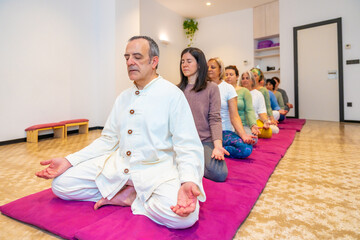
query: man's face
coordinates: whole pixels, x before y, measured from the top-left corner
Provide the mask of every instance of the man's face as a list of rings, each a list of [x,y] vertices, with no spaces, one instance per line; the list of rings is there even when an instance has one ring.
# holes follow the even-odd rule
[[[136,81],[148,80],[152,75],[157,63],[158,62],[153,60],[158,57],[153,57],[153,59],[150,59],[149,54],[149,44],[147,40],[143,39],[136,39],[129,42],[126,48],[126,51],[124,55],[126,60],[128,75],[131,80]]]

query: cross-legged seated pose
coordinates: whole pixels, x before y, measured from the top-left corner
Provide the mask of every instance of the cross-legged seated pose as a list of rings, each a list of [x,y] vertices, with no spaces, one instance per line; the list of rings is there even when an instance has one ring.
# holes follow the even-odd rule
[[[198,220],[199,212],[199,206],[198,199],[205,202],[205,195],[202,184],[202,179],[204,171],[204,150],[197,132],[189,105],[182,91],[177,87],[156,73],[157,66],[159,61],[159,49],[156,43],[151,38],[144,36],[135,36],[129,40],[124,54],[129,77],[134,83],[132,87],[122,92],[117,98],[100,137],[87,147],[64,158],[56,158],[40,162],[49,166],[35,174],[46,179],[54,178],[52,185],[53,192],[59,197],[66,200],[93,201],[95,209],[107,205],[131,206],[133,214],[145,215],[155,222],[170,228],[180,229],[190,227]]]
[[[238,112],[242,122],[244,129],[248,134],[252,134],[256,137],[260,132],[259,128],[256,122],[256,116],[253,108],[252,101],[252,97],[250,92],[247,88],[239,86],[238,82],[239,76],[239,71],[235,65],[230,65],[225,68],[225,81],[230,84],[234,87],[238,96],[237,101]],[[257,138],[255,138],[255,144],[257,143]]]
[[[275,119],[279,121],[283,121],[285,118],[288,111],[284,110],[285,107],[283,101],[281,94],[278,100],[274,93],[275,86],[276,84],[275,80],[271,79],[267,79],[266,82],[266,87],[268,90],[270,98],[271,107],[273,110],[273,114]]]
[[[272,130],[270,127],[270,121],[267,114],[264,97],[261,92],[256,89],[255,87],[256,83],[255,82],[255,78],[251,70],[246,72],[242,73],[240,83],[240,85],[248,89],[250,92],[252,96],[252,102],[256,117],[257,121],[257,125],[261,128],[258,136],[261,138],[271,138],[272,134]]]
[[[224,160],[224,154],[229,155],[229,153],[222,147],[222,126],[220,112],[220,106],[221,102],[220,97],[219,87],[214,83],[207,81],[207,62],[204,54],[199,48],[185,48],[181,54],[180,70],[181,74],[181,81],[179,85],[180,89],[183,90],[191,109],[199,136],[204,148],[205,164],[204,176],[211,180],[219,182],[225,181],[228,173],[228,169]]]
[[[210,80],[218,85],[220,91],[221,103],[221,112],[223,135],[223,145],[226,150],[230,153],[230,158],[243,158],[247,157],[251,154],[252,150],[252,145],[255,141],[256,136],[251,135],[246,133],[243,127],[237,108],[237,94],[233,86],[223,81],[224,75],[224,64],[220,58],[211,58],[208,62],[208,77]],[[236,132],[235,134],[234,129]]]
[[[267,114],[269,119],[270,119],[270,128],[272,129],[272,133],[275,134],[279,133],[279,129],[277,125],[278,123],[278,121],[274,118],[273,113],[271,106],[269,93],[265,86],[265,82],[263,73],[262,72],[259,68],[252,68],[251,70],[253,73],[255,80],[255,84],[256,82],[255,88],[263,94],[265,102]]]
[[[275,80],[276,83],[275,88],[275,94],[278,100],[279,96],[280,95],[276,94],[277,92],[281,93],[281,95],[283,99],[284,105],[285,103],[285,108],[283,108],[287,111],[290,111],[291,108],[293,108],[293,106],[289,101],[286,91],[283,89],[279,88],[280,80],[278,77],[274,77],[271,79]]]

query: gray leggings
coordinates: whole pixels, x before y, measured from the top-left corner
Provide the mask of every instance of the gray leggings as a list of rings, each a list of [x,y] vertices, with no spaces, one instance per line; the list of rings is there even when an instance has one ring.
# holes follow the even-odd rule
[[[225,160],[216,160],[215,158],[211,158],[212,152],[214,148],[214,146],[212,142],[202,142],[204,149],[205,164],[204,177],[216,182],[223,182],[226,180],[228,173],[228,169]]]

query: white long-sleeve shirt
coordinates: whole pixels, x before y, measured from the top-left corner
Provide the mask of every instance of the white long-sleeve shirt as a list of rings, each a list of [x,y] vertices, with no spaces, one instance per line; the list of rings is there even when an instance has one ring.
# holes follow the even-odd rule
[[[198,197],[200,201],[205,201],[206,197],[202,184],[202,179],[204,172],[204,151],[196,129],[191,111],[185,96],[179,88],[159,76],[148,84],[141,91],[134,86],[126,90],[119,95],[115,103],[102,132],[102,136],[85,148],[66,157],[73,166],[92,158],[99,157],[104,158],[100,161],[98,174],[95,181],[102,195],[110,198],[127,183],[130,176],[140,200],[144,202],[149,198],[154,190],[162,183],[171,179],[179,178],[181,183],[191,181],[198,185],[202,195]]]

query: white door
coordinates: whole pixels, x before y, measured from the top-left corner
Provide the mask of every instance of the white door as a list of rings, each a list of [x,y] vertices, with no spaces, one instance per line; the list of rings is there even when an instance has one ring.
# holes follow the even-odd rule
[[[307,119],[331,121],[339,121],[339,83],[338,60],[337,23],[333,23],[315,27],[303,29],[298,31],[298,83],[299,105],[299,117]]]

